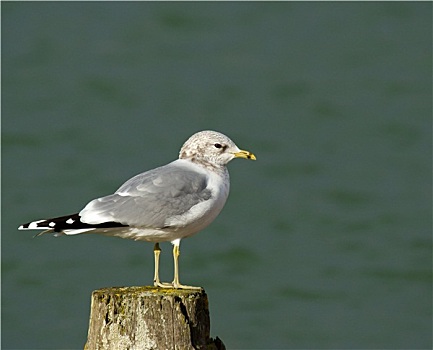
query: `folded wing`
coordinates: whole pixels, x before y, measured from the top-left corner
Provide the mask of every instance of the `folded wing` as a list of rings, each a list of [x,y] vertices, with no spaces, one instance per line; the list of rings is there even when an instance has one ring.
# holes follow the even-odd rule
[[[185,214],[194,206],[211,198],[211,192],[207,187],[208,180],[205,173],[194,171],[187,167],[176,165],[176,161],[165,166],[135,176],[122,185],[114,194],[93,200],[79,213],[82,222],[96,225],[105,222],[115,222],[128,226],[146,228],[166,228],[172,217]]]

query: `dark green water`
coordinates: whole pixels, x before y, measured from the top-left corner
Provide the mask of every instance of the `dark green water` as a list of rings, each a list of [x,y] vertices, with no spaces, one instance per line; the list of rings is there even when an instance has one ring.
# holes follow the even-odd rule
[[[182,243],[181,276],[183,283],[203,286],[209,295],[213,336],[219,336],[230,349],[431,349],[432,283],[431,266],[431,95],[431,42],[432,4],[428,2],[345,3],[329,2],[150,3],[146,2],[2,2],[2,348],[7,349],[82,349],[86,339],[91,291],[103,287],[151,284],[153,275],[152,244],[95,236],[32,239],[33,233],[15,230],[22,222],[79,211],[90,199],[108,194],[133,175],[175,159],[182,143],[197,130],[214,129],[227,134],[241,147],[256,153],[257,162],[235,161],[229,165],[232,181],[230,198],[220,217],[206,230]],[[164,244],[162,273],[165,280],[172,278],[171,246]]]

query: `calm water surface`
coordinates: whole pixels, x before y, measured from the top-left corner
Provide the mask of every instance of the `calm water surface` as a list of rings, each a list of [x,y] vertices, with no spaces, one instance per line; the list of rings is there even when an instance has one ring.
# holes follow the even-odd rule
[[[182,143],[197,130],[216,129],[229,135],[239,146],[257,154],[257,162],[234,161],[230,165],[232,183],[230,199],[219,218],[203,232],[182,242],[181,275],[183,282],[204,286],[209,296],[213,337],[219,336],[230,349],[431,349],[431,326],[431,22],[432,4],[427,2],[369,3],[288,3],[2,2],[2,347],[6,349],[81,349],[86,340],[91,291],[102,287],[142,285],[152,283],[153,259],[151,244],[97,236],[32,239],[32,233],[17,231],[17,226],[26,221],[76,212],[92,199],[110,193],[131,176],[175,159]],[[168,281],[172,275],[171,246],[163,244],[162,276]]]

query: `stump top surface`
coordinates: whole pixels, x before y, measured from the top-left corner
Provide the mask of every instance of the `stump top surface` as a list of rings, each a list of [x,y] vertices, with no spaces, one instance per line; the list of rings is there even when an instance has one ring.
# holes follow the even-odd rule
[[[118,295],[130,295],[134,294],[138,295],[171,296],[177,296],[206,295],[204,289],[199,290],[187,289],[163,288],[156,287],[152,286],[131,286],[129,287],[110,287],[98,289],[92,292],[101,295],[111,294]]]

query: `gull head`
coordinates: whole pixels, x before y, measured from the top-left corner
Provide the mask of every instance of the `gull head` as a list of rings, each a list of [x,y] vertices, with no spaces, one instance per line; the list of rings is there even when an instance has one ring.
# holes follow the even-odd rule
[[[211,166],[218,167],[224,166],[234,158],[240,158],[256,160],[255,155],[251,152],[239,149],[231,139],[225,135],[214,131],[202,131],[193,135],[185,142],[180,151],[179,156],[180,159],[185,159]]]

